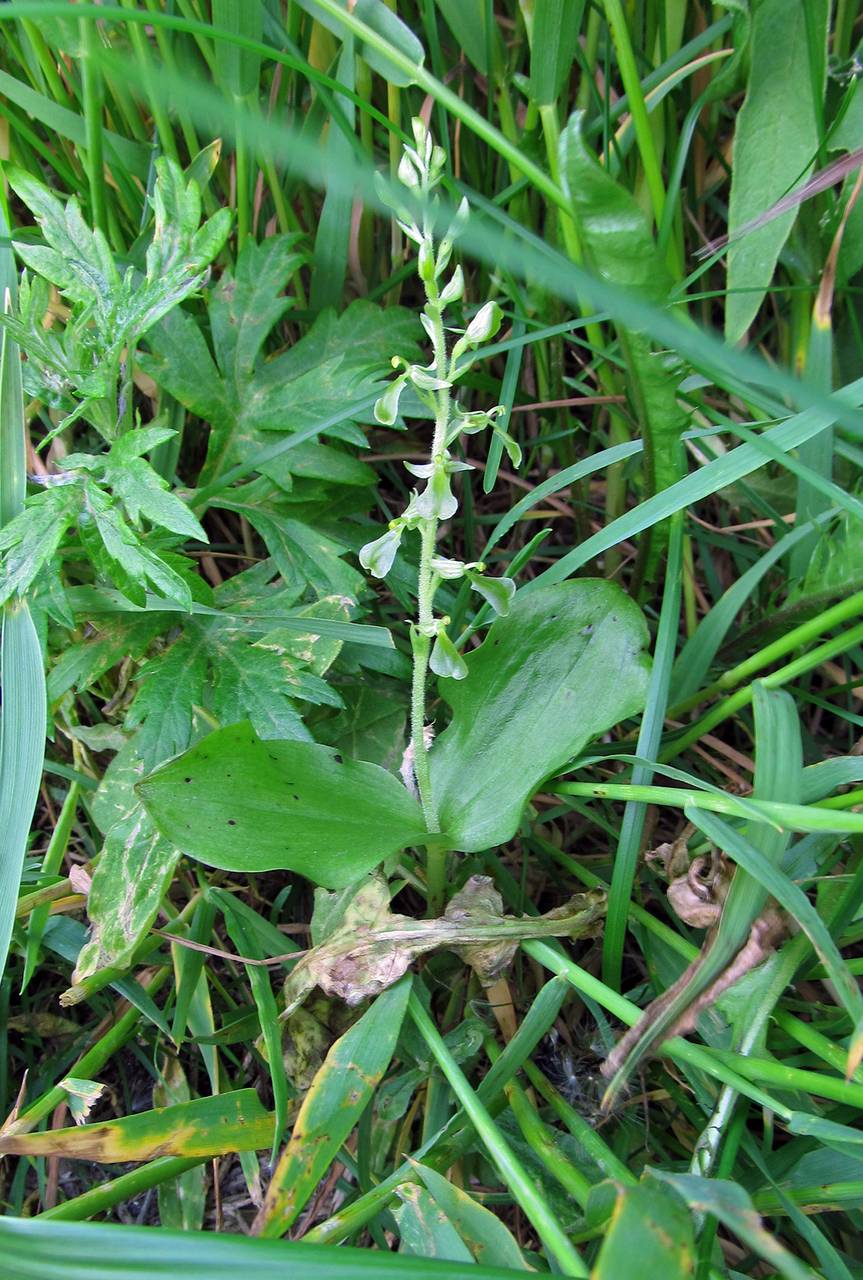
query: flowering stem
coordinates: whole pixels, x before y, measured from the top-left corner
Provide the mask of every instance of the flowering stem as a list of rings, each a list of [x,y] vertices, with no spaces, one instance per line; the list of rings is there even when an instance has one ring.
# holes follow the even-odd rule
[[[437,581],[430,564],[435,552],[438,518],[433,516],[423,519],[420,530],[421,539],[418,581],[418,625],[412,629],[413,668],[411,710],[411,730],[414,766],[418,790],[427,828],[434,833],[439,829],[439,818],[431,788],[428,751],[425,740],[426,686],[434,618],[433,607]],[[446,380],[448,371],[446,343],[436,280],[432,279],[425,284],[427,303],[426,312],[431,322],[435,370],[439,379]],[[442,910],[446,872],[446,848],[437,842],[428,842],[427,852],[428,909],[432,917]],[[444,452],[451,413],[451,391],[447,386],[435,392],[436,410],[431,455],[433,461]]]

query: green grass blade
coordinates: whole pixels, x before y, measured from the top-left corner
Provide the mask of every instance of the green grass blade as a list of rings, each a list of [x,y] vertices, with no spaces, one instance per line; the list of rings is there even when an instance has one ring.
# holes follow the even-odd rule
[[[679,512],[672,518],[663,597],[654,651],[654,661],[636,751],[639,756],[652,759],[659,750],[668,700],[671,674],[679,625],[682,576],[683,520]],[[620,989],[622,960],[629,908],[647,807],[636,802],[629,802],[624,813],[613,869],[603,944],[602,978],[611,988]],[[652,781],[653,771],[647,764],[633,768],[632,783],[646,785]]]
[[[15,606],[7,606],[3,615],[0,645],[0,679],[4,701],[0,715],[0,971],[4,967],[10,943],[19,887],[32,819],[38,795],[44,754],[47,700],[41,647],[27,604],[23,602]]]
[[[538,1233],[557,1266],[564,1275],[587,1277],[588,1271],[577,1251],[561,1228],[548,1203],[527,1173],[459,1067],[418,997],[414,993],[409,1003],[411,1018],[480,1138],[502,1178]]]
[[[265,1241],[215,1233],[185,1233],[110,1224],[67,1223],[7,1217],[0,1220],[0,1241],[5,1265],[16,1280],[114,1280],[134,1274],[140,1280],[231,1280],[242,1274],[262,1280],[362,1280],[465,1280],[465,1263],[449,1263],[370,1250],[313,1245],[302,1242]],[[512,1280],[513,1271],[476,1264],[469,1268],[470,1280]]]

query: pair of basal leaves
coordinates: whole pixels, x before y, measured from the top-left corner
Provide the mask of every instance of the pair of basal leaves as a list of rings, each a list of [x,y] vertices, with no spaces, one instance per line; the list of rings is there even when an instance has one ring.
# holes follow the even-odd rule
[[[442,837],[450,849],[473,853],[501,845],[516,833],[525,805],[546,781],[582,753],[586,745],[643,708],[650,666],[647,627],[641,611],[616,585],[599,579],[585,579],[517,593],[508,616],[497,618],[480,646],[465,656],[469,674],[465,680],[441,679],[438,688],[452,710],[451,722],[430,749],[430,768]],[[247,722],[215,731],[184,753],[158,768],[139,784],[140,797],[162,834],[183,852],[210,866],[236,871],[291,870],[331,890],[350,884],[389,856],[430,838],[418,802],[395,776],[377,765],[343,758],[331,748],[308,742],[260,739]]]

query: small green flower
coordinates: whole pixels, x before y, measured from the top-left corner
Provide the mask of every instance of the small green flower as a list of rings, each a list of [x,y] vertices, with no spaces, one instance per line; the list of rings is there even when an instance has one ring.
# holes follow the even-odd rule
[[[435,639],[429,662],[430,669],[439,676],[460,680],[465,678],[468,674],[468,667],[442,626],[450,619],[441,619],[441,627]]]
[[[379,578],[385,577],[392,567],[400,542],[403,530],[401,525],[388,530],[378,538],[364,545],[361,549],[359,555],[360,563],[366,571]]]

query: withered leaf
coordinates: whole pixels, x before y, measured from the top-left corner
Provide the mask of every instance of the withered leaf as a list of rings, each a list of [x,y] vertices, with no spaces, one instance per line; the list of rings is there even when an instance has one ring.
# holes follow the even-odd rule
[[[282,1017],[289,1017],[316,985],[352,1006],[392,985],[423,953],[442,947],[453,950],[472,966],[485,986],[492,981],[509,965],[520,941],[529,938],[556,936],[574,937],[589,934],[605,912],[605,897],[597,892],[577,894],[562,907],[541,917],[516,918],[503,915],[503,900],[488,877],[473,875],[453,898],[441,918],[420,921],[391,911],[389,890],[385,881],[374,875],[361,883],[346,906],[342,895],[317,891],[315,914],[337,922],[331,932],[299,961],[284,983],[285,1007]]]

